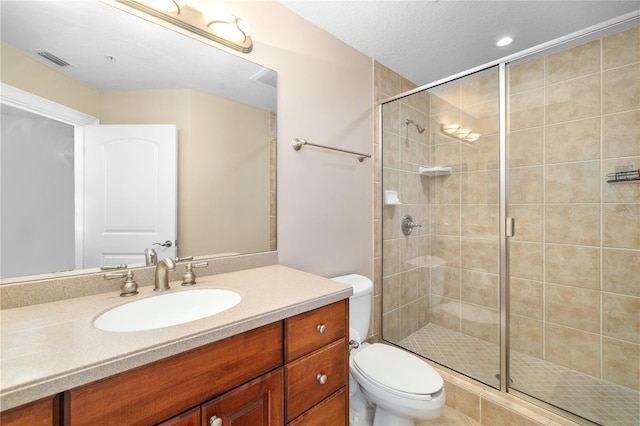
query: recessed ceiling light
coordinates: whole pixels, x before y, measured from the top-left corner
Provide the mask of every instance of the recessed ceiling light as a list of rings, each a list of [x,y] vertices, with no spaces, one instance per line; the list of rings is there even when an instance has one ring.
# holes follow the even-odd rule
[[[512,43],[513,39],[514,38],[510,37],[506,36],[508,37],[504,37],[498,40],[496,44],[497,46],[502,47],[506,46]]]

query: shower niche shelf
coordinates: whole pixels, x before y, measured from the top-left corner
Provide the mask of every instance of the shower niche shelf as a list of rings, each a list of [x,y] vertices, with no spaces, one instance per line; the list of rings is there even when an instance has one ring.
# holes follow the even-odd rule
[[[419,174],[425,176],[437,176],[450,175],[452,172],[452,168],[447,166],[435,166],[433,167],[419,167]]]
[[[384,204],[387,205],[400,205],[402,204],[399,199],[398,196],[398,191],[386,190],[384,192]]]

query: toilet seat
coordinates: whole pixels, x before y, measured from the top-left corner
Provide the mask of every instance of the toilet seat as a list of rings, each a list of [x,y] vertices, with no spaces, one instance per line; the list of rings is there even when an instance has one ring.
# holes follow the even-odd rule
[[[353,355],[353,366],[364,376],[377,385],[396,395],[409,398],[428,399],[443,388],[444,382],[438,373],[429,365],[416,356],[410,353],[386,344],[374,343]]]

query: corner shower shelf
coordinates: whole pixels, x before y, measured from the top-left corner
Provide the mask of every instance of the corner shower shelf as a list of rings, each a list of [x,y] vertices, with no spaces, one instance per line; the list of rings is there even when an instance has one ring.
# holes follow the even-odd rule
[[[452,171],[452,167],[435,166],[433,167],[419,167],[419,174],[422,175],[429,176],[450,175]]]

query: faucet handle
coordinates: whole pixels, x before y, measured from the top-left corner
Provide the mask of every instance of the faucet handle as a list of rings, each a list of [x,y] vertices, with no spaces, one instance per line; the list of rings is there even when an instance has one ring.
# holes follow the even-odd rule
[[[127,271],[125,272],[108,273],[104,275],[104,278],[107,279],[126,278],[125,281],[121,287],[121,297],[127,297],[132,296],[138,294],[137,288],[138,286],[134,279],[133,271]]]
[[[104,271],[111,270],[116,270],[125,269],[128,267],[127,264],[120,264],[122,265],[108,266],[101,266],[100,269]]]
[[[193,273],[193,268],[202,268],[208,266],[208,262],[201,262],[196,264],[188,263],[186,266],[186,270],[183,276],[183,280],[182,285],[185,286],[190,286],[196,284],[196,276],[194,272]]]
[[[177,257],[174,259],[175,263],[186,261],[190,261],[193,260],[193,256],[191,255],[192,256],[178,257]]]
[[[145,258],[145,262],[146,266],[153,266],[157,265],[158,258],[157,257],[157,252],[152,248],[146,248],[144,252]]]

